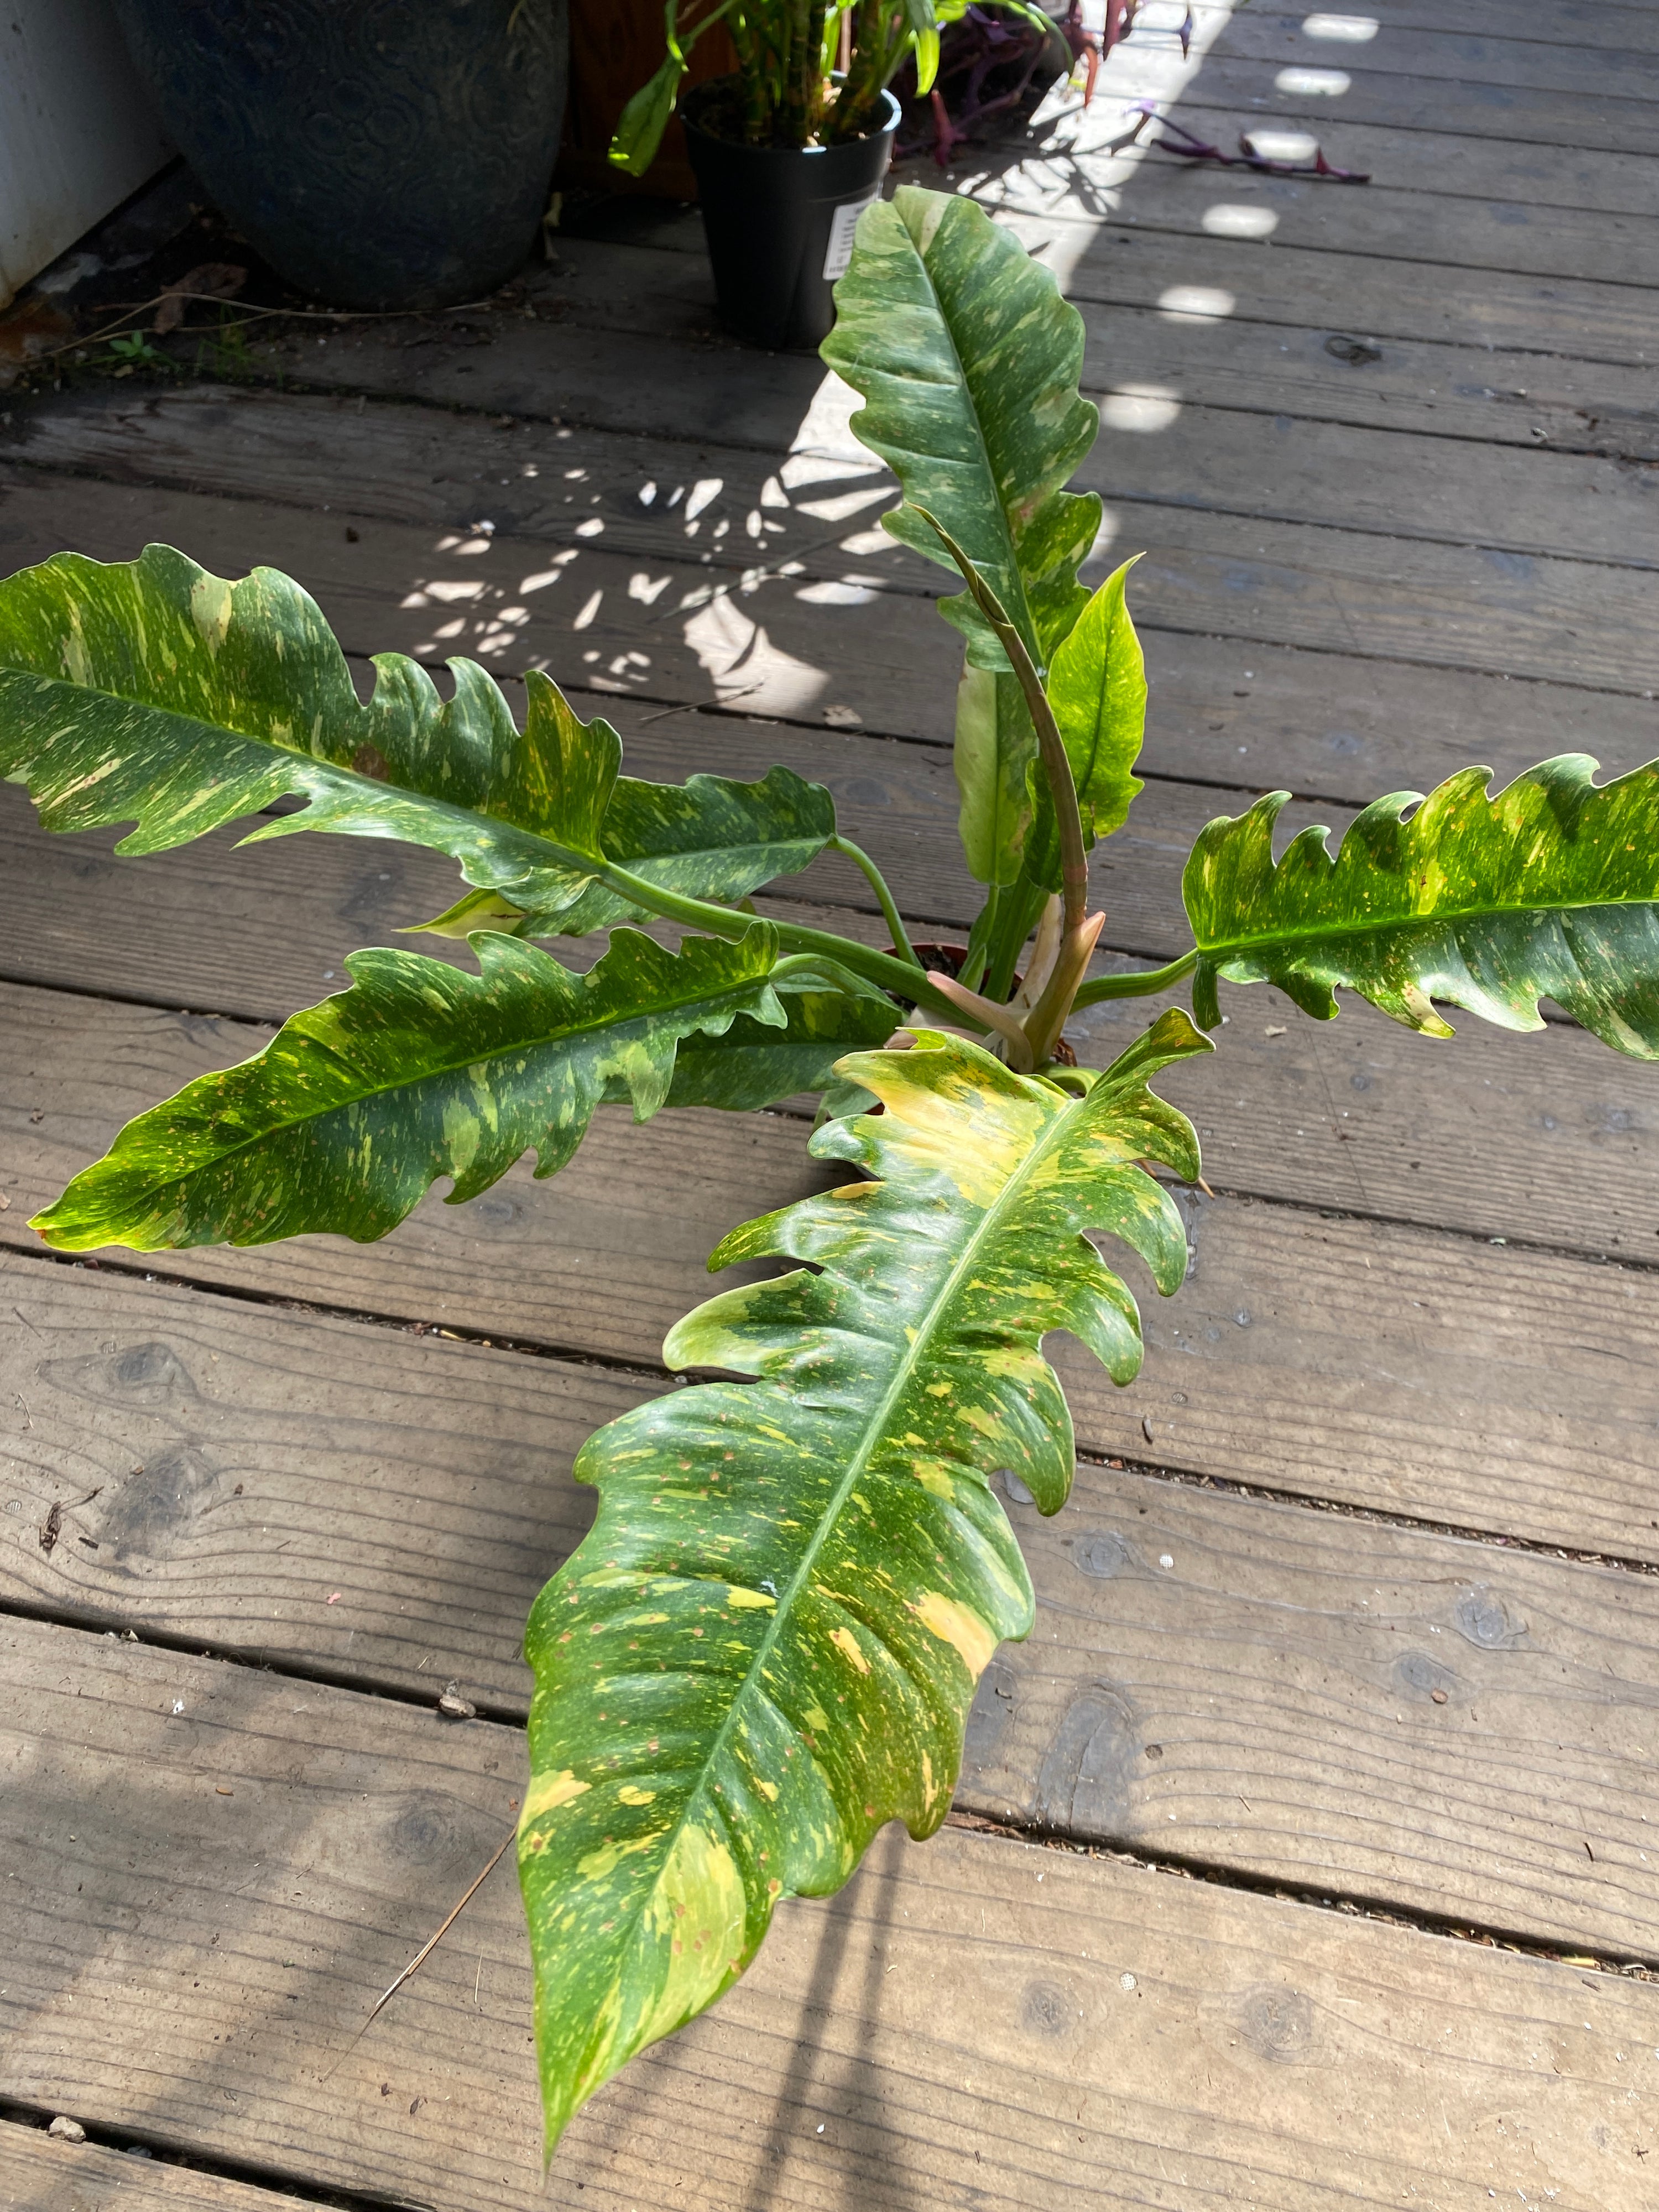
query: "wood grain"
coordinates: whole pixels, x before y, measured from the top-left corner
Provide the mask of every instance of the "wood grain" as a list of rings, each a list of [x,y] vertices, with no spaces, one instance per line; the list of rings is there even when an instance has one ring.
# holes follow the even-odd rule
[[[1645,1748],[1659,1692],[1659,1581],[1083,1465],[1069,1505],[1051,1522],[1010,1498],[1039,1601],[1030,1641],[1003,1649],[980,1691],[957,1804],[994,1817],[1524,1932],[1534,1938],[1651,1956],[1659,1941],[1644,1827],[1659,1819],[1659,1791]],[[100,1628],[133,1626],[246,1659],[433,1702],[448,1680],[496,1717],[524,1717],[530,1687],[518,1649],[530,1601],[587,1527],[592,1501],[569,1480],[569,1462],[590,1430],[659,1386],[617,1376],[16,1261],[0,1261],[0,1291],[22,1322],[0,1368],[6,1452],[0,1467],[0,1602]],[[50,1552],[40,1542],[55,1504],[62,1522]]]
[[[1534,417],[1553,438],[1577,436],[1571,416],[1580,404],[1614,438],[1652,409],[1646,368],[1659,342],[1651,295],[1638,288],[1466,271],[1452,289],[1434,266],[1212,237],[1170,238],[1106,223],[1095,230],[1015,216],[1010,225],[1050,263],[1086,320],[1085,377],[1097,388],[1140,375],[1136,308],[1164,319],[1168,295],[1197,289],[1235,301],[1221,324],[1267,392],[1288,372],[1291,411],[1321,411],[1316,401],[1364,408],[1370,386],[1380,383],[1411,426],[1487,437],[1504,434],[1522,410],[1477,398],[1462,386],[1521,388],[1545,410]],[[777,356],[757,362],[714,325],[712,282],[702,255],[663,246],[565,239],[558,267],[535,285],[533,314],[481,313],[440,329],[416,320],[317,343],[296,337],[255,349],[262,368],[318,389],[423,398],[432,403],[659,434],[664,426],[651,393],[615,365],[634,357],[615,340],[643,336],[672,343],[678,419],[696,433],[743,444],[792,443],[823,380],[811,358]],[[1320,386],[1276,351],[1289,332],[1356,333],[1402,349],[1359,373],[1327,358],[1314,363]],[[1179,388],[1200,399],[1226,371],[1195,347]],[[1257,325],[1272,334],[1272,349],[1249,335]],[[1573,395],[1565,414],[1554,395]]]
[[[1187,1200],[1194,1273],[1175,1302],[1159,1300],[1132,1261],[1124,1264],[1143,1308],[1149,1361],[1134,1390],[1115,1393],[1080,1353],[1060,1357],[1084,1449],[1482,1529],[1643,1559],[1659,1558],[1650,1499],[1658,1412],[1645,1347],[1659,1325],[1659,1284],[1644,1245],[1656,1232],[1644,1138],[1621,1168],[1616,1107],[1563,1122],[1497,1192],[1468,1169],[1484,1121],[1493,1162],[1512,1158],[1526,1109],[1495,1129],[1492,1092],[1462,1093],[1469,1133],[1386,1187],[1389,1204],[1419,1209],[1420,1227],[1319,1216],[1307,1207],[1341,1203],[1352,1151],[1322,1127],[1286,1121],[1283,1086],[1297,1076],[1323,1087],[1329,1065],[1277,1061],[1290,1036],[1261,1040],[1256,1081],[1279,1089],[1228,1127],[1254,1135],[1234,1188],[1273,1180],[1291,1206]],[[603,1113],[563,1174],[538,1182],[522,1163],[481,1199],[458,1209],[431,1195],[392,1237],[370,1248],[319,1237],[263,1248],[105,1257],[131,1272],[449,1328],[655,1369],[666,1328],[711,1289],[705,1256],[734,1223],[823,1186],[799,1120],[684,1112],[636,1129],[620,1114]],[[230,1025],[9,989],[0,994],[15,1072],[3,1091],[0,1245],[33,1253],[27,1218],[107,1144],[122,1120],[199,1073],[242,1056],[258,1036]],[[1643,1267],[1599,1265],[1433,1233],[1460,1199],[1503,1222],[1533,1191],[1559,1188],[1561,1214],[1597,1227],[1593,1205]],[[1391,1084],[1373,1085],[1404,1102],[1421,1096],[1407,1062]],[[1360,1131],[1373,1156],[1412,1134]]]
[[[981,1686],[957,1804],[1000,1818],[1274,1880],[1650,1958],[1659,1930],[1652,1895],[1659,1803],[1646,1751],[1659,1698],[1659,1581],[1084,1468],[1068,1506],[1048,1522],[1027,1503],[1010,1507],[1040,1600],[1031,1640],[1003,1648]]]
[[[1092,257],[1075,262],[1061,234],[1041,233],[1084,314],[1087,339],[1083,386],[1095,395],[1145,384],[1175,392],[1183,402],[1544,448],[1651,459],[1656,419],[1650,370],[1573,355],[1598,349],[1607,312],[1556,328],[1492,334],[1476,322],[1428,341],[1416,335],[1422,312],[1405,316],[1370,283],[1348,320],[1382,349],[1382,357],[1354,364],[1326,351],[1330,324],[1304,321],[1327,302],[1313,297],[1290,322],[1275,299],[1255,296],[1273,258],[1258,252],[1226,274],[1245,284],[1231,313],[1181,313],[1192,283],[1150,282],[1139,242],[1127,232],[1103,233]],[[661,407],[632,373],[639,337],[651,336],[671,349],[659,362],[676,393],[676,434],[762,449],[793,444],[823,380],[813,362],[793,356],[753,356],[714,331],[707,266],[681,252],[568,240],[558,274],[544,280],[533,317],[479,314],[458,330],[414,319],[318,343],[308,337],[260,351],[270,373],[361,393],[422,396],[479,411],[501,406],[531,421],[552,410],[562,423],[660,436]],[[132,477],[149,455],[190,483],[187,426],[222,401],[212,396],[104,393],[18,414],[18,451],[33,459]],[[418,416],[402,428],[439,456],[411,484],[380,483],[382,500],[434,500],[432,483],[461,482],[460,455],[442,448],[442,427]],[[474,474],[498,489],[501,467],[520,468],[520,432],[504,441],[494,419],[473,428]],[[259,417],[246,409],[230,417],[252,435],[252,450],[230,457],[227,485],[260,465]],[[168,420],[179,423],[185,450],[165,434]],[[1613,313],[1627,295],[1607,287]],[[265,486],[288,495],[280,475]]]
[[[0,2122],[0,2204],[11,2212],[292,2212],[293,2195],[200,2170],[171,2159],[160,2162],[91,2142],[74,2144],[50,2138],[44,2131],[21,2124]]]
[[[1377,73],[1424,75],[1462,86],[1521,89],[1545,93],[1553,100],[1585,94],[1611,107],[1639,102],[1659,91],[1659,59],[1650,45],[1543,44],[1525,36],[1486,34],[1419,22],[1409,27],[1390,24],[1357,48],[1348,39],[1318,36],[1302,13],[1250,8],[1232,9],[1212,51],[1218,58],[1341,66],[1354,61]]]
[[[0,559],[9,570],[67,546],[102,559],[131,558],[151,539],[182,544],[206,567],[234,575],[263,561],[297,576],[319,599],[349,651],[404,650],[434,661],[459,651],[506,672],[545,665],[557,677],[659,702],[728,702],[744,711],[817,721],[829,704],[849,706],[873,732],[947,736],[957,658],[948,630],[921,617],[907,580],[892,585],[864,553],[828,586],[774,575],[718,598],[728,580],[696,565],[659,563],[585,547],[528,596],[526,577],[549,574],[546,545],[495,534],[485,552],[459,559],[426,531],[182,492],[128,489],[19,472],[0,508]],[[1136,584],[1136,619],[1147,629],[1594,688],[1638,701],[1659,686],[1659,652],[1650,617],[1655,586],[1648,573],[1298,525],[1127,504],[1108,509],[1109,548],[1117,555],[1144,550]],[[434,582],[467,593],[459,615],[428,587]],[[878,556],[902,580],[897,553]]]
[[[1234,102],[1226,97],[1232,78],[1224,64],[1201,70],[1166,111],[1202,139],[1235,152],[1239,134],[1289,129],[1312,133],[1333,162],[1367,174],[1393,189],[1440,199],[1453,198],[1489,202],[1504,208],[1571,208],[1626,220],[1659,211],[1659,167],[1651,157],[1529,143],[1466,134],[1458,129],[1392,128],[1357,120],[1348,112],[1350,99],[1299,98],[1276,79],[1257,78],[1249,98]]]
[[[1446,7],[1425,8],[1421,0],[1379,0],[1377,15],[1391,32],[1434,27],[1462,35],[1519,38],[1547,44],[1566,44],[1591,51],[1613,47],[1659,52],[1659,31],[1646,0],[1571,0],[1519,26],[1514,10],[1499,0],[1450,0]]]
[[[541,2194],[522,1940],[508,1879],[488,1883],[446,1943],[359,2043],[354,2026],[495,1845],[518,1790],[520,1739],[332,1689],[33,1624],[8,1623],[0,1649],[28,1719],[8,1716],[6,1951],[0,2094],[237,2158],[258,2154],[313,2183],[429,2202],[439,2173],[446,2212],[541,2203],[820,2208],[846,2201],[893,2209],[963,2196],[994,2212],[1083,2191],[1091,2204],[1328,2212],[1378,2194],[1470,2212],[1520,2181],[1573,2212],[1641,2201],[1652,2124],[1641,2073],[1653,2010],[1644,1985],[1113,1863],[951,1830],[921,1849],[886,1837],[838,1901],[787,1906],[757,1965],[718,2012],[637,2063],[574,2124]],[[1424,2124],[1425,2076],[1443,2126]]]
[[[895,491],[844,434],[836,450],[853,456],[844,474],[787,492],[776,481],[784,451],[756,459],[752,449],[530,424],[510,433],[474,416],[443,418],[422,410],[206,386],[133,404],[107,401],[31,416],[18,450],[31,466],[65,467],[121,481],[185,489],[207,476],[225,495],[361,514],[461,535],[484,507],[494,532],[568,546],[604,538],[605,550],[681,563],[697,549],[689,540],[727,526],[723,562],[799,560],[809,575],[836,577],[848,567],[840,540],[869,532]],[[1116,503],[1182,506],[1461,545],[1652,568],[1656,493],[1646,472],[1594,453],[1528,452],[1523,459],[1506,447],[1421,436],[1408,429],[1271,416],[1267,401],[1246,439],[1233,409],[1133,397],[1108,398],[1098,441],[1073,481]],[[669,485],[697,477],[722,488],[690,524],[665,506]],[[839,530],[819,512],[827,493],[837,506],[862,502]],[[882,572],[896,565],[878,537],[866,553]],[[1200,351],[1210,332],[1186,331],[1182,352]],[[1481,363],[1482,392],[1494,372]]]

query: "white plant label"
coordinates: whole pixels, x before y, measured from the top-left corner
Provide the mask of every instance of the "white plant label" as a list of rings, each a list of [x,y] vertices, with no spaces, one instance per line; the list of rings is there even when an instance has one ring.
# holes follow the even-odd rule
[[[833,282],[843,276],[850,264],[857,222],[865,210],[880,196],[878,191],[871,192],[864,200],[839,206],[834,213],[829,242],[823,269],[823,279]]]

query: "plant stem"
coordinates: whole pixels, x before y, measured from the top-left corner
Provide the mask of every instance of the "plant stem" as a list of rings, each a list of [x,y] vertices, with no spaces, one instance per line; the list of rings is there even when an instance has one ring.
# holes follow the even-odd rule
[[[1023,874],[1013,884],[1003,887],[994,928],[987,938],[988,966],[984,985],[986,995],[998,1000],[1008,999],[1013,988],[1013,975],[1021,950],[1042,913],[1050,893],[1040,884],[1034,884]]]
[[[1064,934],[1054,969],[1024,1025],[1032,1056],[1041,1065],[1051,1057],[1097,943],[1105,916],[1098,912]]]
[[[815,954],[834,961],[902,1002],[923,1006],[954,1023],[961,1019],[960,1009],[931,984],[919,966],[833,934],[799,925],[774,921],[780,944],[788,951]],[[735,942],[752,926],[752,918],[729,908],[673,893],[611,862],[590,860],[586,863],[602,882],[633,903],[655,915]]]
[[[1195,968],[1199,957],[1196,947],[1164,967],[1148,971],[1134,971],[1097,978],[1081,985],[1073,1003],[1078,1008],[1110,999],[1154,994],[1181,981]]]
[[[839,835],[831,837],[826,848],[852,860],[865,875],[877,897],[897,955],[920,969],[923,967],[911,944],[902,920],[888,886],[873,860],[857,845]]]
[[[969,988],[977,990],[985,976],[988,958],[988,948],[994,938],[1000,897],[1000,887],[993,883],[988,888],[983,908],[970,933],[968,958],[958,979]]]
[[[768,137],[768,115],[764,85],[756,43],[741,8],[728,19],[728,27],[738,61],[743,94],[744,141],[750,144],[762,144]]]
[[[884,82],[885,20],[893,0],[861,0],[854,28],[852,56],[848,73],[838,98],[830,137],[837,141],[856,136],[866,128]]]
[[[936,532],[963,578],[976,605],[1007,655],[1030,713],[1054,806],[1061,859],[1061,889],[1066,934],[1078,931],[1084,921],[1088,878],[1087,859],[1073,776],[1063,739],[1026,641],[969,556],[929,511],[913,501],[909,507]]]
[[[811,975],[828,981],[836,988],[850,996],[867,995],[868,988],[864,979],[855,975],[840,962],[814,953],[793,953],[777,962],[768,978],[775,986],[782,980]]]
[[[786,138],[791,148],[804,149],[810,142],[818,121],[825,0],[789,0],[787,16],[789,50],[786,81]]]

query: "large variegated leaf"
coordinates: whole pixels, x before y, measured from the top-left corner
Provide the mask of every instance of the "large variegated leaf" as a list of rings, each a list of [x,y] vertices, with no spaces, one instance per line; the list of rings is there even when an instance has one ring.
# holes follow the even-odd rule
[[[820,853],[836,830],[833,800],[825,787],[807,783],[788,768],[775,766],[757,782],[746,784],[705,774],[694,774],[684,786],[662,785],[618,775],[602,821],[600,836],[605,856],[652,885],[686,896],[734,902],[769,880],[802,870]],[[544,912],[521,908],[499,891],[475,891],[423,928],[431,933],[463,938],[483,927],[532,938],[556,934],[582,936],[617,923],[649,918],[645,910],[599,881],[588,883],[574,902]]]
[[[222,1241],[245,1246],[307,1232],[335,1231],[364,1243],[387,1234],[441,1176],[453,1177],[452,1203],[479,1194],[531,1148],[544,1176],[566,1164],[608,1091],[626,1094],[641,1121],[662,1106],[671,1089],[678,1041],[696,1033],[718,1035],[739,1017],[782,1028],[786,1017],[769,980],[777,953],[771,927],[757,922],[737,944],[693,938],[677,957],[638,932],[619,931],[605,957],[585,975],[573,974],[541,951],[505,936],[477,934],[478,976],[415,954],[370,949],[348,957],[354,988],[292,1018],[253,1060],[203,1078],[126,1126],[106,1157],[82,1171],[33,1224],[49,1244],[71,1250],[117,1243],[145,1251]]]
[[[232,585],[166,546],[149,546],[136,562],[105,565],[66,554],[0,582],[0,775],[27,783],[47,828],[62,831],[132,822],[122,854],[161,852],[294,794],[309,803],[253,832],[263,839],[313,829],[399,839],[450,854],[470,883],[534,913],[545,931],[584,894],[584,930],[635,911],[592,878],[603,856],[694,896],[730,900],[807,864],[835,830],[830,795],[780,769],[753,787],[699,776],[682,788],[618,779],[621,739],[603,719],[583,725],[548,678],[531,673],[522,732],[494,679],[471,661],[453,660],[454,696],[445,702],[423,667],[400,654],[379,655],[373,699],[358,700],[345,657],[313,599],[280,572],[262,568]]]
[[[1200,955],[1194,1003],[1206,1027],[1217,1021],[1216,980],[1274,982],[1311,1015],[1334,1017],[1336,987],[1350,987],[1404,1024],[1441,1036],[1452,1034],[1432,1002],[1451,1003],[1514,1030],[1541,1028],[1538,1000],[1547,996],[1603,1041],[1636,1057],[1659,1058],[1659,767],[1650,765],[1598,787],[1593,759],[1569,754],[1534,768],[1492,796],[1486,768],[1462,770],[1427,796],[1401,793],[1374,801],[1351,824],[1333,858],[1317,826],[1295,836],[1277,865],[1272,856],[1273,828],[1288,795],[1270,794],[1240,817],[1216,820],[1201,833],[1186,867],[1183,893]]]
[[[892,202],[876,202],[860,220],[850,269],[836,287],[837,320],[822,356],[866,401],[852,422],[856,436],[895,470],[908,502],[883,519],[890,532],[940,565],[951,565],[935,530],[910,511],[910,501],[931,511],[983,573],[1040,666],[1045,666],[1087,599],[1076,574],[1098,533],[1102,508],[1097,495],[1066,494],[1061,488],[1091,447],[1098,413],[1077,391],[1085,345],[1082,321],[1045,270],[971,199],[901,185]],[[1006,656],[966,593],[945,602],[944,611],[968,635],[970,656],[986,670],[1006,670]]]
[[[1010,1469],[1050,1512],[1063,1503],[1072,1474],[1071,1421],[1039,1344],[1049,1330],[1072,1330],[1124,1382],[1141,1358],[1135,1305],[1084,1232],[1109,1231],[1139,1251],[1164,1291],[1181,1282],[1188,1256],[1179,1215],[1140,1160],[1197,1173],[1193,1131],[1146,1084],[1169,1061],[1206,1048],[1183,1014],[1169,1013],[1080,1098],[1011,1072],[972,1044],[925,1032],[915,1051],[851,1055],[840,1070],[878,1095],[883,1114],[820,1129],[814,1152],[854,1161],[872,1176],[735,1231],[710,1262],[779,1257],[807,1263],[791,1274],[715,1297],[672,1332],[667,1361],[757,1377],[684,1389],[638,1407],[589,1440],[575,1471],[600,1491],[595,1528],[536,1602],[526,1646],[537,1675],[519,1850],[536,1968],[538,2034],[550,2136],[630,2055],[702,2011],[744,1970],[781,1894],[826,1894],[844,1881],[879,1826],[898,1817],[920,1838],[937,1828],[949,1805],[975,1682],[1000,1640],[1028,1631],[1033,1606],[1024,1567],[989,1478]]]

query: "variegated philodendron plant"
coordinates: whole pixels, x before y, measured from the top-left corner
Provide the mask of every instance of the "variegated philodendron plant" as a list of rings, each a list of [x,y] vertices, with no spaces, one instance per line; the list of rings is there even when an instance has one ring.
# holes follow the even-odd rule
[[[536,1601],[526,1644],[536,1679],[520,1840],[550,2146],[581,2102],[635,2053],[708,2008],[753,1959],[780,1897],[832,1893],[887,1820],[927,1836],[950,1806],[974,1686],[1000,1641],[1030,1630],[1033,1592],[991,1478],[1011,1471],[1050,1514],[1068,1493],[1072,1423],[1042,1342],[1068,1329],[1127,1385],[1142,1356],[1136,1304],[1092,1239],[1121,1239],[1171,1293],[1187,1261],[1182,1221],[1153,1168],[1197,1176],[1194,1132],[1150,1086],[1170,1063],[1211,1049],[1218,980],[1273,982],[1310,1015],[1329,1019],[1345,986],[1417,1030],[1447,1036],[1437,1000],[1520,1031],[1539,1028],[1540,994],[1621,1052],[1659,1057],[1659,782],[1651,766],[1598,787],[1583,756],[1553,759],[1492,796],[1484,769],[1368,806],[1331,855],[1319,828],[1272,856],[1279,793],[1203,830],[1184,873],[1193,949],[1162,969],[1090,976],[1089,849],[1122,824],[1134,799],[1146,688],[1121,568],[1091,594],[1078,577],[1102,523],[1099,501],[1064,489],[1097,430],[1078,388],[1084,333],[1049,276],[969,200],[908,189],[865,214],[825,358],[865,398],[854,427],[903,489],[887,529],[964,580],[941,609],[966,640],[956,744],[963,849],[987,896],[959,975],[924,968],[873,861],[838,836],[830,796],[781,766],[752,785],[698,775],[673,787],[622,776],[618,737],[532,673],[522,731],[490,677],[463,659],[447,701],[412,660],[382,655],[367,705],[313,600],[280,573],[224,582],[163,546],[125,566],[64,555],[0,584],[0,772],[27,782],[52,830],[132,823],[123,853],[153,854],[295,796],[255,837],[323,830],[410,841],[451,855],[470,889],[432,927],[469,939],[477,972],[404,951],[355,954],[349,988],[290,1019],[258,1056],[143,1114],[35,1222],[55,1249],[249,1244],[311,1231],[382,1237],[443,1177],[455,1203],[483,1192],[528,1150],[545,1176],[566,1164],[599,1107],[757,1109],[808,1091],[824,1094],[812,1152],[854,1171],[839,1188],[733,1231],[710,1261],[788,1260],[793,1271],[714,1297],[669,1334],[667,1366],[735,1374],[646,1402],[592,1437],[575,1467],[599,1492],[596,1527]],[[833,847],[863,867],[890,927],[892,951],[750,912],[748,895]],[[1072,1008],[1169,989],[1191,975],[1194,1016],[1169,1010],[1110,1067],[1074,1066],[1057,1048]],[[534,942],[605,928],[610,949],[579,974]],[[677,925],[674,951],[631,925]]]

